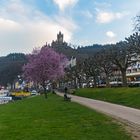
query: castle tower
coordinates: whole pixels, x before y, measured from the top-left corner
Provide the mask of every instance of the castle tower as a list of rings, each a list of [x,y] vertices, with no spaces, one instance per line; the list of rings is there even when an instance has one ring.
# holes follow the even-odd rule
[[[63,43],[63,35],[59,30],[59,33],[57,35],[57,42],[59,43]]]
[[[56,41],[53,40],[51,44],[51,47],[54,48],[58,49],[61,48],[66,48],[68,46],[66,42],[64,40],[64,36],[61,32],[60,30],[58,34],[57,33],[57,37]]]

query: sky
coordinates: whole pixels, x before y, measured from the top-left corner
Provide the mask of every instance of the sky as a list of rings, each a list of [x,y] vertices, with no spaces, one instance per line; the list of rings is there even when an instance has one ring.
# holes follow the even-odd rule
[[[115,43],[124,39],[133,33],[134,23],[134,17],[140,13],[140,0],[0,0],[0,56],[4,56],[10,53],[19,52],[27,53],[31,53],[34,48],[40,47],[50,42],[51,44],[52,40],[56,40],[56,35],[60,30],[64,35],[64,40],[67,42],[77,46],[83,46],[95,44],[102,44]]]

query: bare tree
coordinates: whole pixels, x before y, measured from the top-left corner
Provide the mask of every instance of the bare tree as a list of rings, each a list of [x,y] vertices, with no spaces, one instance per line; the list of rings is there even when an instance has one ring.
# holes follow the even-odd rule
[[[71,86],[73,87],[74,85],[74,88],[79,88],[77,87],[82,88],[82,84],[83,70],[83,64],[81,60],[81,62],[79,61],[75,63],[77,64],[76,65],[72,67],[68,67],[66,70],[65,81],[67,82],[71,82]]]
[[[85,60],[83,64],[83,69],[86,75],[87,79],[90,79],[88,78],[93,77],[94,83],[94,87],[97,87],[97,82],[99,74],[99,70],[98,63],[96,57],[97,56],[92,56],[94,57],[90,57],[86,59]]]
[[[111,59],[110,60],[111,56],[109,55],[111,55],[109,51],[109,48],[112,46],[108,45],[105,45],[103,49],[97,54],[98,56],[97,60],[99,64],[100,67],[99,67],[101,71],[101,72],[105,74],[106,86],[109,87],[110,87],[110,78],[112,74],[113,70],[113,65]]]
[[[137,32],[135,33],[129,37],[127,38],[125,38],[127,42],[129,48],[131,52],[140,54],[140,33]]]
[[[127,82],[126,73],[127,68],[137,61],[136,59],[131,59],[137,56],[136,55],[136,54],[131,52],[129,49],[128,45],[126,41],[122,41],[118,43],[114,45],[113,44],[110,50],[112,63],[116,65],[120,70],[122,75],[122,80],[123,86],[127,87],[125,86],[127,86]]]
[[[137,15],[134,20],[134,31],[140,32],[140,15]]]

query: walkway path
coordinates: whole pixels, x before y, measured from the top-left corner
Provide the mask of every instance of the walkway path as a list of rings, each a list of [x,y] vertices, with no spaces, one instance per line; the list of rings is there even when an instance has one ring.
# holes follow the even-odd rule
[[[123,124],[125,128],[131,135],[132,133],[132,138],[135,140],[140,140],[140,110],[128,107],[127,107],[120,105],[110,103],[102,101],[91,99],[77,96],[69,95],[73,98],[71,100],[73,101],[91,108],[108,115],[111,116],[116,119],[120,121],[122,126]],[[63,93],[57,92],[58,95],[63,96]]]
[[[131,123],[133,123],[139,126],[140,126],[140,111],[139,109],[135,109],[133,108],[127,107],[120,105],[110,103],[102,101],[91,99],[77,96],[69,95],[72,97],[72,101],[73,101],[86,106],[96,110],[112,116],[116,118],[118,118],[122,119]],[[63,93],[57,92],[58,95],[63,96]]]

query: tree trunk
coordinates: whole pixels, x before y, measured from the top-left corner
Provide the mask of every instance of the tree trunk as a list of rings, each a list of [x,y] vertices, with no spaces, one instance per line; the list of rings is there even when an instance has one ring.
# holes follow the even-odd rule
[[[11,90],[13,90],[13,83],[11,83],[10,86],[11,86]]]
[[[46,100],[47,98],[47,92],[45,87],[44,92]]]
[[[79,88],[82,88],[81,78],[78,78],[78,82]]]
[[[47,94],[46,85],[45,84],[41,85],[43,86],[44,93],[46,100],[47,98]]]
[[[110,83],[109,76],[110,75],[106,74],[106,87],[110,87]]]
[[[75,76],[74,81],[74,88],[77,89],[78,88],[77,85],[77,78]]]
[[[98,87],[97,86],[96,80],[96,76],[93,76],[94,82],[94,88]]]
[[[122,81],[123,85],[121,86],[126,87],[127,87],[127,83],[126,70],[121,70],[122,76]]]

